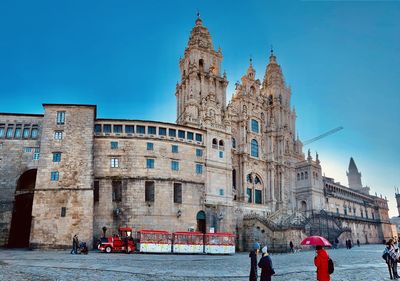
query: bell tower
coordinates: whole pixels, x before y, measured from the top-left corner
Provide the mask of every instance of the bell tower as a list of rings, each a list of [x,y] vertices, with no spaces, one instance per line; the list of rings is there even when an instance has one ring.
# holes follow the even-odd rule
[[[228,83],[225,73],[221,76],[221,69],[222,53],[220,48],[215,52],[209,31],[202,23],[199,14],[190,35],[188,43],[184,53],[184,57],[180,59],[179,65],[180,69],[181,81],[176,85],[177,111],[177,123],[183,125],[190,125],[200,127],[204,126],[204,122],[207,118],[213,123],[222,124],[223,120],[226,103],[226,88]]]

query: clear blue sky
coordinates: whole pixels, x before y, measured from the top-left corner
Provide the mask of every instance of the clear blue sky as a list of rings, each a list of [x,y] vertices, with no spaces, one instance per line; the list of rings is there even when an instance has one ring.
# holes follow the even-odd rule
[[[227,97],[231,97],[235,83],[245,72],[251,55],[259,79],[263,78],[271,44],[293,93],[292,103],[298,112],[297,126],[301,140],[307,140],[338,126],[344,126],[344,130],[309,145],[313,153],[318,150],[325,174],[347,185],[346,172],[351,155],[363,175],[363,183],[371,187],[372,191],[389,197],[392,216],[397,214],[394,201],[394,186],[400,186],[400,1],[153,1],[16,1],[0,1],[0,112],[43,113],[41,103],[83,103],[98,104],[98,117],[144,119],[174,122],[176,113],[174,90],[179,77],[178,60],[183,54],[198,8],[205,25],[210,29],[215,48],[221,47],[224,56],[222,68],[226,70],[230,82]]]

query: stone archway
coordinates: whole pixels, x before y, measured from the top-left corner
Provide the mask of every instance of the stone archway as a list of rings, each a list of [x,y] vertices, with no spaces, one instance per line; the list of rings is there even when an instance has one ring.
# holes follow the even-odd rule
[[[26,171],[20,176],[18,180],[15,194],[15,198],[8,241],[8,247],[16,247],[21,248],[29,246],[30,230],[31,226],[32,214],[32,207],[34,191],[36,180],[37,169],[32,169],[27,171]]]

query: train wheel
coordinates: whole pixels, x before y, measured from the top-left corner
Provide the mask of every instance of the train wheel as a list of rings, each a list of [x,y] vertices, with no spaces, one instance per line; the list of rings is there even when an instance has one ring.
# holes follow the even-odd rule
[[[110,246],[107,246],[105,249],[106,253],[111,253],[112,250]]]

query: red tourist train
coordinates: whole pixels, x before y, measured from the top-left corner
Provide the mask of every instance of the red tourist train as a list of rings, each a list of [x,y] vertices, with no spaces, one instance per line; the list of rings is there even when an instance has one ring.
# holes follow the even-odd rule
[[[102,240],[98,245],[98,249],[104,252],[125,252],[130,253],[136,250],[141,253],[168,253],[191,254],[235,254],[235,236],[230,233],[209,233],[205,234],[198,232],[177,232],[171,233],[167,231],[159,230],[139,230],[136,234],[136,239],[132,238],[132,228],[125,228],[119,228],[120,236],[116,235]]]

